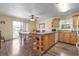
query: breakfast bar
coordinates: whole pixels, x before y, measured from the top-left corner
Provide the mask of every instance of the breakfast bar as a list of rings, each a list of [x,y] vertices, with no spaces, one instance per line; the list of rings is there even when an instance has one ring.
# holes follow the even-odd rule
[[[36,55],[41,55],[46,52],[49,48],[55,44],[55,33],[32,33],[33,43],[33,53]]]

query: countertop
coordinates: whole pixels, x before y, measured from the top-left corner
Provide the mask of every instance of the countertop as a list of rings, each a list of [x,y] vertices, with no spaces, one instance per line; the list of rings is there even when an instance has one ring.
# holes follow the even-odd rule
[[[41,33],[37,32],[31,32],[32,35],[33,34],[39,34],[37,35],[44,34],[52,34],[57,32],[39,32]],[[21,32],[19,33],[25,34],[29,34],[30,32]]]
[[[39,34],[37,35],[44,34],[54,34],[56,32],[43,32],[39,33],[32,33],[35,34]]]
[[[72,30],[59,30],[56,32],[76,32],[78,31]]]

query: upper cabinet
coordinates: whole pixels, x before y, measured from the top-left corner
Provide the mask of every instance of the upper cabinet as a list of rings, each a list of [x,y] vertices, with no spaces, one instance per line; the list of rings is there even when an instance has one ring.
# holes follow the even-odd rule
[[[78,19],[78,15],[74,15],[73,17],[72,15],[73,25],[74,30],[77,30],[77,25]]]
[[[54,18],[52,22],[52,27],[57,28],[59,27],[60,19],[61,18]]]
[[[70,31],[68,30],[73,31],[77,31],[78,34],[79,32],[79,14],[74,14],[76,15],[71,16],[73,15],[66,16],[58,17],[53,18],[52,23],[52,28],[56,28],[60,30],[66,30]]]
[[[73,22],[73,27],[75,31],[76,29],[78,36],[79,34],[79,14],[75,15],[72,16]]]
[[[79,35],[79,16],[78,18],[78,27],[77,25],[78,30],[77,31]]]

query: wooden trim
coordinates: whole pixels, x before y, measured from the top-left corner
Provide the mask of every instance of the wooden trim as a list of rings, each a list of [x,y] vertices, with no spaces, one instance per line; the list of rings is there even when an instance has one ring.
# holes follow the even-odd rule
[[[75,44],[72,44],[64,42],[59,41],[57,41],[62,43],[69,44],[75,46]]]

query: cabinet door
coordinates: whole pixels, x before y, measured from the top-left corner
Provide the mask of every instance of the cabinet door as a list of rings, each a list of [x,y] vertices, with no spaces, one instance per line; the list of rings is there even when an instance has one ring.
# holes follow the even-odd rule
[[[52,41],[51,34],[48,34],[49,37],[48,42],[49,47],[50,47],[52,43],[50,42]]]
[[[51,44],[55,44],[55,33],[54,33],[50,36],[52,36],[51,39],[52,37],[52,41],[53,43]]]
[[[70,32],[64,32],[64,37],[63,42],[68,43],[70,43]]]
[[[58,41],[63,42],[64,37],[63,32],[59,32],[58,35]]]
[[[52,41],[50,41],[52,46],[54,43],[55,45],[55,33],[51,33],[53,34],[50,34],[50,40]]]
[[[73,27],[76,31],[77,27],[77,24],[78,16],[76,15],[72,17],[73,21]]]
[[[75,33],[71,33],[70,43],[72,44],[76,44],[77,40],[77,34]]]
[[[77,36],[77,42],[79,42],[79,36]]]
[[[42,37],[44,45],[44,50],[47,50],[49,46],[48,42],[49,36],[47,35],[43,35]]]
[[[54,19],[53,18],[52,27],[59,27],[59,23],[60,19],[58,18]]]

